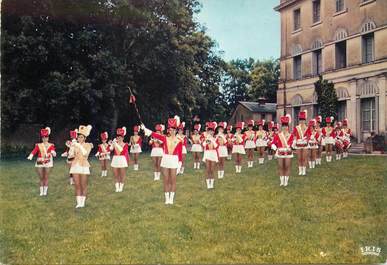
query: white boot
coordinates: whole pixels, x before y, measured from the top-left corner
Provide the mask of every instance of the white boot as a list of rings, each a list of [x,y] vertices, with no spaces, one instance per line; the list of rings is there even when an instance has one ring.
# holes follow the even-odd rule
[[[82,201],[81,197],[83,196],[76,196],[76,200],[77,204],[76,204],[75,208],[81,208],[82,206]]]
[[[85,204],[86,196],[80,196],[81,207],[83,207],[81,208],[85,207]]]
[[[74,181],[72,177],[69,178],[70,184],[70,185],[74,185]]]
[[[232,156],[230,155],[228,155],[227,160],[231,160]]]
[[[210,179],[210,184],[212,190],[214,187],[214,179]]]
[[[283,186],[284,184],[284,176],[280,176],[280,186]]]
[[[312,168],[315,168],[316,161],[312,161]]]
[[[235,165],[235,172],[238,173],[239,166],[237,165]]]
[[[40,195],[38,196],[44,196],[44,190],[43,186],[40,186]]]
[[[222,178],[221,177],[221,171],[219,170],[217,171],[218,175],[218,179]]]
[[[197,165],[197,169],[200,169],[200,162],[198,162]]]
[[[184,174],[184,167],[181,167],[180,170],[180,174]]]
[[[224,178],[224,170],[222,170],[221,173],[221,178]]]
[[[306,167],[303,167],[303,172],[302,172],[305,177],[306,174]]]
[[[170,198],[169,199],[170,195],[169,197],[169,192],[165,192],[165,204],[169,204]]]
[[[207,189],[210,189],[210,179],[206,179]]]
[[[273,157],[272,155],[268,155],[268,160],[271,161]]]
[[[175,192],[170,192],[170,197],[169,204],[174,204],[174,198]]]
[[[289,176],[285,176],[284,179],[284,186],[288,186],[288,184]]]
[[[264,158],[259,158],[259,164],[264,164]]]
[[[302,175],[302,167],[298,167],[299,169],[299,174],[297,175]]]
[[[312,161],[307,162],[309,163],[309,168],[312,169],[313,168],[312,163]]]
[[[122,192],[123,191],[124,183],[119,183],[119,192]]]
[[[115,192],[119,192],[120,188],[120,185],[117,181],[115,184]]]
[[[48,186],[43,186],[43,196],[47,196],[48,188]]]
[[[251,167],[255,166],[254,165],[254,161],[251,161]]]

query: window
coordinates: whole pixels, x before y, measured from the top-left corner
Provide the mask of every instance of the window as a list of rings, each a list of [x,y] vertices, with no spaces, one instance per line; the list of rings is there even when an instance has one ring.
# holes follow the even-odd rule
[[[347,56],[346,45],[346,41],[344,41],[336,43],[336,69],[339,69],[347,67]]]
[[[314,1],[313,2],[313,23],[319,22],[320,20],[321,1],[322,0],[316,0]]]
[[[344,10],[344,0],[336,0],[336,12],[340,12]]]
[[[294,57],[293,62],[293,78],[296,79],[301,79],[301,55]]]
[[[312,73],[315,75],[320,75],[322,72],[322,50],[321,49],[313,51],[312,56],[312,68],[313,66]]]
[[[373,61],[374,59],[374,33],[369,33],[371,34],[364,35],[362,38],[362,49],[363,59],[363,63],[369,63]]]
[[[375,98],[367,98],[361,100],[361,108],[362,130],[365,131],[375,131],[375,119],[376,121],[375,113],[376,115],[375,106]]]
[[[294,26],[294,30],[297,30],[301,28],[301,16],[300,9],[296,9],[295,11],[294,9],[293,18]]]
[[[338,102],[337,111],[337,117],[339,121],[345,119],[347,117],[346,110],[346,100],[342,100],[344,101],[340,101]]]
[[[292,116],[294,120],[294,126],[298,125],[299,121],[298,116],[300,111],[300,107],[293,107],[293,116]]]

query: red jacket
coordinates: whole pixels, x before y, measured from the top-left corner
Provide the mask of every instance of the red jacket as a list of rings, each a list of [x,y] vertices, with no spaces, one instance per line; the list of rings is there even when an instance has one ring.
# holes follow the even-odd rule
[[[119,151],[115,146],[113,143],[110,147],[110,150],[115,152],[113,154],[114,156],[116,155],[120,156],[121,155],[128,157],[129,157],[129,153],[128,151],[129,147],[128,143],[124,143],[123,147],[122,145],[121,148],[122,146],[122,150],[120,153]]]
[[[142,146],[142,137],[140,136],[138,136],[138,138],[135,142],[134,137],[135,136],[131,136],[130,142],[131,141],[132,143],[132,140],[134,144],[139,144],[140,146],[141,148]]]
[[[308,129],[308,127],[305,127],[305,129],[303,132],[301,126],[299,125],[297,126],[295,126],[293,130],[293,134],[297,141],[298,140],[302,139],[306,137],[307,137],[307,133],[306,133]]]
[[[182,161],[182,152],[183,142],[179,140],[177,136],[175,142],[170,142],[173,140],[169,137],[153,132],[152,132],[151,136],[154,138],[161,140],[163,143],[162,145],[163,149],[163,153],[166,154],[173,155],[177,155],[179,159],[179,161]],[[171,148],[171,150],[169,150],[169,145]]]
[[[99,144],[98,147],[98,151],[100,154],[105,153],[110,153],[111,151],[111,149],[108,143],[105,147],[104,144]]]
[[[336,135],[335,131],[333,127],[324,127],[322,130],[322,135],[325,137],[331,137],[335,138],[336,136]]]
[[[37,155],[39,159],[40,158],[45,158],[43,157],[44,149],[44,144],[42,143],[37,143],[39,144],[35,144],[35,146],[31,153],[33,156]],[[49,146],[46,150],[46,158],[51,156],[54,152],[55,155],[55,145],[51,143],[47,143],[49,144]]]
[[[290,133],[287,140],[285,138],[282,132],[278,132],[280,133],[275,134],[273,138],[272,145],[279,149],[282,148],[286,148],[291,149],[292,146],[294,141],[294,135]]]

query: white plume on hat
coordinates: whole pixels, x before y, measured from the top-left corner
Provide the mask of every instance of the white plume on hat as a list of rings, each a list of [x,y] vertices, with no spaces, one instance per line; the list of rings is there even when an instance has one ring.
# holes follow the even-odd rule
[[[180,117],[177,115],[175,115],[174,118],[176,121],[176,126],[179,126],[180,124]]]
[[[51,128],[49,127],[44,128],[48,131],[48,135],[52,134],[51,133]]]
[[[291,115],[289,114],[284,115],[287,116],[289,119],[289,124],[291,124],[292,120]]]

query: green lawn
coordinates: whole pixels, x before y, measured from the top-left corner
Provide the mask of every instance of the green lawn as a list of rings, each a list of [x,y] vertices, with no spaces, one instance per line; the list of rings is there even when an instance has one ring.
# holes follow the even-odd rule
[[[386,261],[387,241],[386,157],[354,157],[338,162],[326,163],[304,176],[296,176],[297,167],[293,163],[293,172],[287,188],[279,187],[279,179],[276,173],[276,161],[249,169],[245,165],[241,174],[235,175],[233,163],[227,162],[225,178],[215,182],[215,190],[207,192],[203,178],[203,171],[193,171],[190,160],[184,176],[179,176],[174,206],[165,206],[161,182],[154,182],[150,159],[146,153],[140,159],[140,171],[136,172],[130,168],[124,192],[115,194],[111,171],[108,177],[101,178],[97,161],[93,161],[93,165],[86,208],[76,210],[72,186],[68,185],[67,170],[63,160],[57,160],[50,180],[49,197],[38,197],[38,178],[34,170],[34,163],[29,161],[1,161],[0,191],[1,197],[0,262],[8,264],[71,263],[97,264],[130,263],[318,263],[379,263]],[[362,256],[359,248],[364,246],[382,247],[381,256]]]

